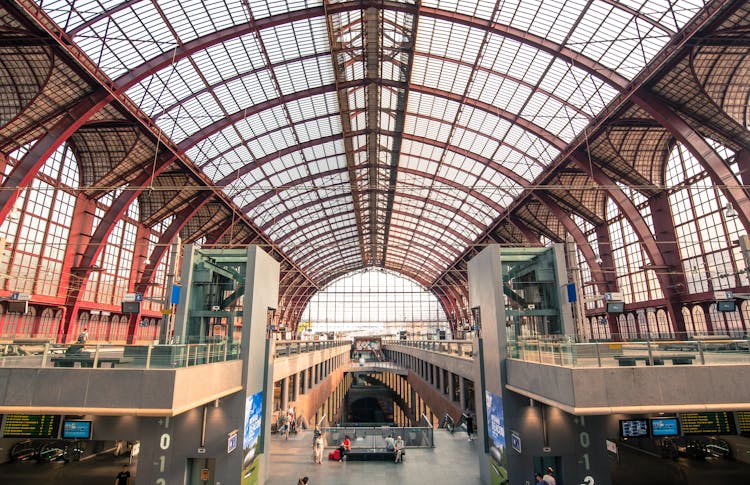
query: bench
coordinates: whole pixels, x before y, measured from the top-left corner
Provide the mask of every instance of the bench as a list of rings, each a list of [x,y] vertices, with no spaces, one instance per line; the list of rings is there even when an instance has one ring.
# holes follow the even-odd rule
[[[393,450],[389,450],[385,448],[352,448],[351,452],[346,453],[346,461],[366,461],[385,460],[392,461],[396,458]],[[405,452],[402,451],[402,460],[405,456]]]
[[[673,365],[691,365],[696,355],[688,354],[675,354],[671,355],[659,354],[654,354],[650,359],[648,355],[632,355],[614,356],[620,366],[637,366],[637,361],[641,360],[644,361],[646,365],[651,365],[651,360],[653,360],[653,365],[664,365],[664,360],[670,360]]]
[[[93,368],[94,359],[89,352],[81,352],[75,355],[69,355],[57,357],[53,357],[50,359],[53,363],[54,367],[75,367],[75,363],[79,363],[81,368]],[[113,368],[120,364],[130,363],[133,359],[126,359],[118,357],[98,357],[98,367],[101,368],[106,363],[110,364]]]

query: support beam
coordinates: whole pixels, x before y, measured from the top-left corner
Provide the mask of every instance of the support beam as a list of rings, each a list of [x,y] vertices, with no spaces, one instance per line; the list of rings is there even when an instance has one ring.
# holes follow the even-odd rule
[[[667,302],[667,307],[672,322],[677,332],[685,332],[685,327],[680,294],[677,290],[680,279],[674,276],[679,272],[680,267],[674,268],[668,265],[647,223],[634,203],[600,167],[597,163],[593,161],[581,150],[576,150],[571,153],[570,158],[576,165],[593,179],[607,194],[623,214],[638,237],[650,260],[660,284],[662,292]]]
[[[642,87],[633,96],[633,101],[652,116],[665,128],[675,136],[701,164],[710,176],[713,183],[720,188],[737,213],[744,227],[750,230],[750,199],[747,191],[743,189],[727,163],[708,143],[701,134],[669,107],[664,100]]]

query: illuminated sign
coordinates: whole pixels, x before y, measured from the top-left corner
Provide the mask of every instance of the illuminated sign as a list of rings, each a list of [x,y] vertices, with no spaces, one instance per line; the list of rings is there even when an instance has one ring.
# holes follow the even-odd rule
[[[57,436],[57,432],[60,420],[60,416],[50,415],[38,415],[10,414],[6,416],[3,428],[3,437],[34,438],[53,438]]]
[[[698,413],[681,413],[680,416],[683,434],[734,434],[734,428],[733,419],[730,413],[726,412],[700,412]]]

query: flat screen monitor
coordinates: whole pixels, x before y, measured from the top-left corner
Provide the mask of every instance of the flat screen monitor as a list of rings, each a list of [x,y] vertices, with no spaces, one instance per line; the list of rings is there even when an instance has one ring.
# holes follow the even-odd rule
[[[680,428],[678,418],[674,417],[670,417],[666,418],[651,418],[650,424],[652,437],[658,437],[679,436],[680,432]]]
[[[648,437],[649,435],[648,419],[629,419],[627,420],[620,420],[620,433],[623,438]]]
[[[717,311],[722,312],[732,312],[736,311],[736,305],[734,300],[721,300],[717,301]]]
[[[608,302],[606,308],[606,312],[609,313],[623,313],[624,311],[624,302]]]
[[[79,421],[65,420],[63,423],[62,439],[90,439],[91,435],[92,421]]]
[[[140,313],[141,309],[141,301],[123,301],[121,304],[122,314],[136,314]]]

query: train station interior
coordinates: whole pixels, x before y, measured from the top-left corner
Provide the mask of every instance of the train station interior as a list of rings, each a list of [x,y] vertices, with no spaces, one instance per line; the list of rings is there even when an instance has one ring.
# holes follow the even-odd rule
[[[0,484],[261,485],[349,483],[527,485],[674,485],[750,483],[750,8],[744,0],[0,0]]]

